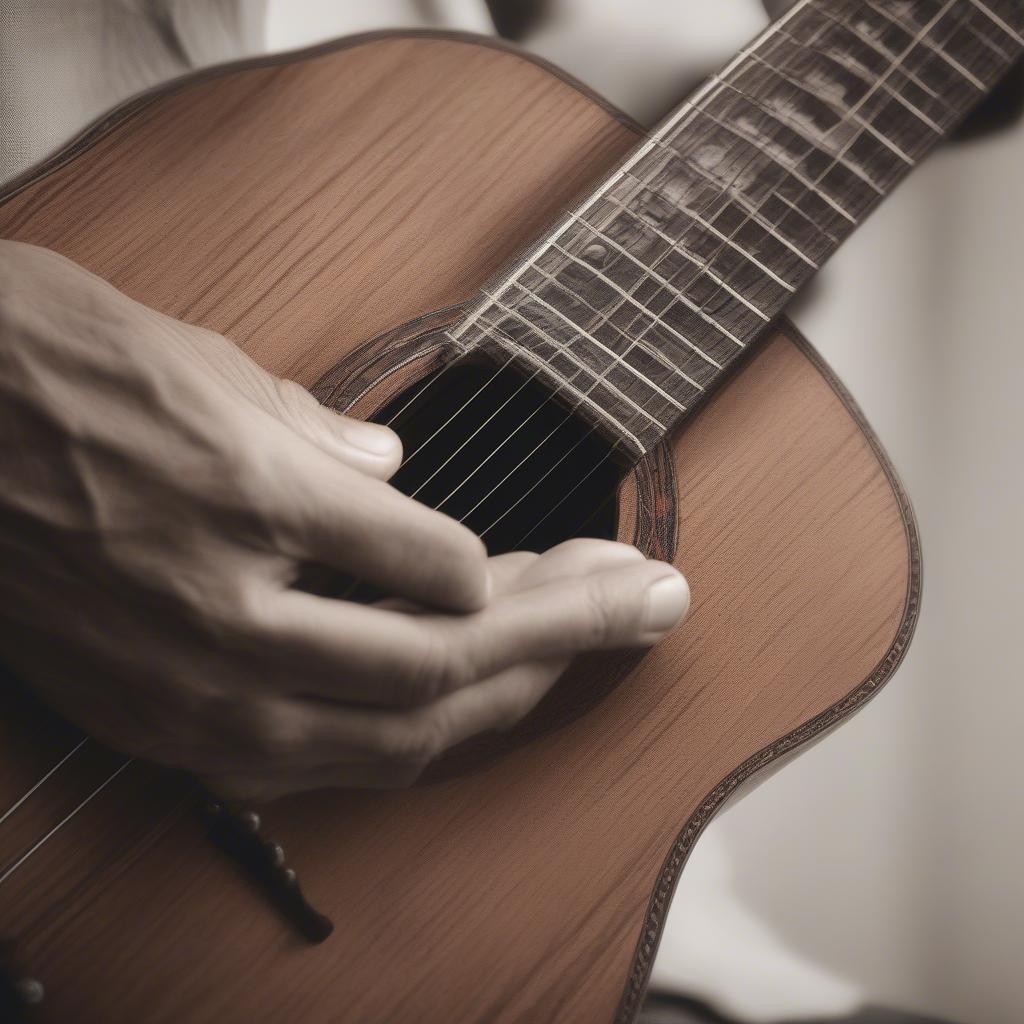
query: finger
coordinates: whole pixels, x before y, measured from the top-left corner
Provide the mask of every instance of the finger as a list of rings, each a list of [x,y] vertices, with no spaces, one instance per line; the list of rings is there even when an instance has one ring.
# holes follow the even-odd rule
[[[346,709],[305,701],[282,700],[271,702],[253,719],[248,742],[258,750],[258,761],[244,755],[221,766],[205,765],[204,780],[213,791],[225,797],[271,800],[287,793],[327,787],[392,788],[411,784],[431,761],[473,735],[510,728],[532,710],[566,668],[567,660],[561,659],[518,666],[479,684],[446,696],[428,707],[400,713]]]
[[[463,616],[409,615],[381,608],[334,601],[290,590],[268,600],[263,639],[293,666],[278,684],[291,692],[316,694],[327,699],[367,702],[378,705],[423,705],[517,664],[573,655],[582,651],[651,645],[673,628],[689,608],[689,591],[684,577],[665,563],[632,560],[627,564],[573,578],[562,578],[497,598],[477,613]]]
[[[168,329],[174,331],[180,345],[187,346],[193,357],[203,362],[212,374],[258,408],[331,456],[360,471],[380,479],[389,479],[401,463],[402,447],[399,437],[387,428],[338,414],[318,403],[309,392],[294,381],[279,378],[269,373],[228,339],[211,331],[185,324],[146,309],[145,314],[156,319]]]
[[[295,382],[267,375],[265,386],[261,389],[264,407],[297,433],[329,454],[353,468],[382,480],[388,480],[401,464],[402,445],[397,433],[384,426],[366,422],[337,413],[321,404],[305,389]]]
[[[565,542],[542,554],[530,552],[512,552],[490,557],[488,561],[493,598],[558,578],[581,575],[585,572],[644,560],[642,553],[630,545],[590,538],[580,538]],[[425,610],[409,602],[397,599],[386,599],[376,603],[377,607],[406,612],[410,614],[423,614]]]
[[[531,552],[513,552],[489,557],[488,564],[492,585],[492,597],[499,595],[518,588],[519,582],[523,575],[541,556]]]
[[[405,598],[430,607],[470,612],[486,603],[490,590],[486,550],[479,538],[458,522],[405,496],[387,484],[371,478],[325,456],[321,450],[304,444],[285,445],[269,459],[266,506],[277,527],[279,552],[301,561],[315,561],[344,571],[379,588],[385,595]]]
[[[589,572],[644,562],[644,556],[638,549],[630,545],[592,538],[577,538],[562,543],[542,554],[529,564],[523,566],[523,571],[518,581],[518,590],[568,577],[576,577]]]

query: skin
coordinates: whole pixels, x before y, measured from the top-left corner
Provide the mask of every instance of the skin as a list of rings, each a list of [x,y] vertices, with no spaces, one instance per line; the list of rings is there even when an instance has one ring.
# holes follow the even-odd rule
[[[4,480],[0,495],[0,658],[60,713],[118,750],[196,773],[226,796],[257,800],[321,786],[379,787],[409,784],[442,751],[475,733],[509,727],[531,709],[579,651],[651,645],[677,625],[689,606],[687,583],[674,568],[617,543],[572,541],[543,554],[520,552],[489,559],[480,540],[458,523],[405,497],[386,483],[401,461],[401,443],[391,431],[324,410],[301,386],[269,375],[225,338],[153,312],[57,253],[0,240],[0,419]],[[315,562],[364,578],[392,598],[371,606],[317,596],[293,586],[302,566]]]
[[[408,784],[442,751],[472,734],[510,726],[532,708],[579,651],[653,644],[679,623],[689,606],[689,588],[676,570],[621,544],[578,540],[540,555],[524,552],[488,559],[480,541],[459,524],[402,496],[386,483],[401,461],[401,444],[392,432],[325,411],[299,385],[271,377],[223,337],[156,314],[53,252],[0,240],[0,434],[4,454],[0,509],[0,658],[60,713],[119,750],[197,773],[225,795],[256,800],[321,786],[387,786]],[[303,564],[319,563],[365,578],[393,598],[371,608],[315,596],[293,586]],[[781,15],[793,0],[765,0],[770,16]],[[51,31],[43,19],[21,26]]]

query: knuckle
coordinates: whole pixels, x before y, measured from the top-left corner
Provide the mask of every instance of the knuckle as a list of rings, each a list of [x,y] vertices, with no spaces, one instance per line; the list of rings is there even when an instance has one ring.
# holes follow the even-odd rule
[[[623,605],[616,591],[606,580],[595,578],[587,581],[582,594],[583,606],[583,614],[581,624],[581,638],[587,647],[600,647],[613,641],[626,631],[627,619]]]
[[[448,725],[440,714],[426,712],[385,733],[382,749],[385,761],[392,765],[416,770],[416,774],[444,751]]]
[[[405,695],[412,704],[430,704],[449,693],[468,685],[474,681],[475,674],[471,660],[464,648],[453,640],[447,632],[435,627],[425,630],[424,641],[409,668],[406,680]]]
[[[304,408],[315,402],[310,393],[297,382],[288,378],[272,377],[271,381],[280,402],[285,408]]]
[[[278,758],[300,751],[306,744],[308,738],[306,729],[297,717],[289,712],[284,703],[258,699],[256,700],[231,700],[227,713],[222,709],[220,714],[230,719],[229,730],[238,742],[256,754],[270,758]]]
[[[467,528],[444,517],[439,524],[437,543],[430,545],[430,554],[424,560],[422,550],[418,552],[424,577],[429,585],[446,591],[451,601],[470,610],[481,607],[486,597],[487,579],[487,554],[484,542]]]

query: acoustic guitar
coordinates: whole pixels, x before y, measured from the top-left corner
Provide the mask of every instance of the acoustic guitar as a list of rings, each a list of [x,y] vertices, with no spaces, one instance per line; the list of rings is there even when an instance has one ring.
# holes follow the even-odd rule
[[[310,793],[256,810],[216,803],[183,778],[99,747],[5,680],[0,728],[0,922],[4,1020],[51,1022],[628,1022],[637,1014],[673,889],[701,830],[735,794],[864,706],[897,668],[913,633],[922,582],[918,536],[904,490],[852,399],[780,311],[842,241],[1001,78],[1024,48],[1024,9],[1018,0],[802,0],[649,133],[554,68],[489,39],[429,32],[372,34],[193,74],[120,107],[0,195],[0,236],[54,248],[156,310],[225,334],[272,372],[297,379],[332,408],[394,424],[411,454],[395,484],[475,528],[493,551],[546,547],[573,535],[617,537],[683,568],[694,592],[689,622],[644,656],[582,658],[520,727],[456,750],[407,791]],[[354,599],[345,580],[322,584]]]

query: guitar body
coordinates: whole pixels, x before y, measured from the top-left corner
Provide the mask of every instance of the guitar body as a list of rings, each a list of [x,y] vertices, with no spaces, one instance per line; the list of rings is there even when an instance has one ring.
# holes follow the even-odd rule
[[[920,585],[917,539],[907,499],[855,406],[810,347],[783,320],[703,409],[623,483],[619,499],[618,536],[673,559],[691,581],[694,605],[685,626],[642,658],[583,659],[528,720],[510,734],[484,739],[409,791],[314,793],[261,808],[264,834],[281,843],[310,900],[336,923],[334,934],[319,946],[302,942],[231,860],[207,841],[180,780],[148,766],[132,765],[52,837],[0,890],[0,936],[8,972],[40,979],[47,995],[29,1019],[45,1022],[272,1022],[627,1021],[637,1010],[674,884],[700,831],[736,790],[860,708],[895,670],[913,630]],[[424,34],[380,34],[197,76],[128,105],[0,197],[0,235],[57,249],[151,307],[226,334],[272,372],[297,379],[335,406],[369,414],[431,367],[432,329],[457,318],[459,305],[638,142],[639,129],[572,82],[525,56],[475,38]],[[74,745],[73,731],[19,696],[3,696],[0,730],[0,813]],[[109,774],[109,755],[85,749],[0,828],[0,867],[37,840]]]

